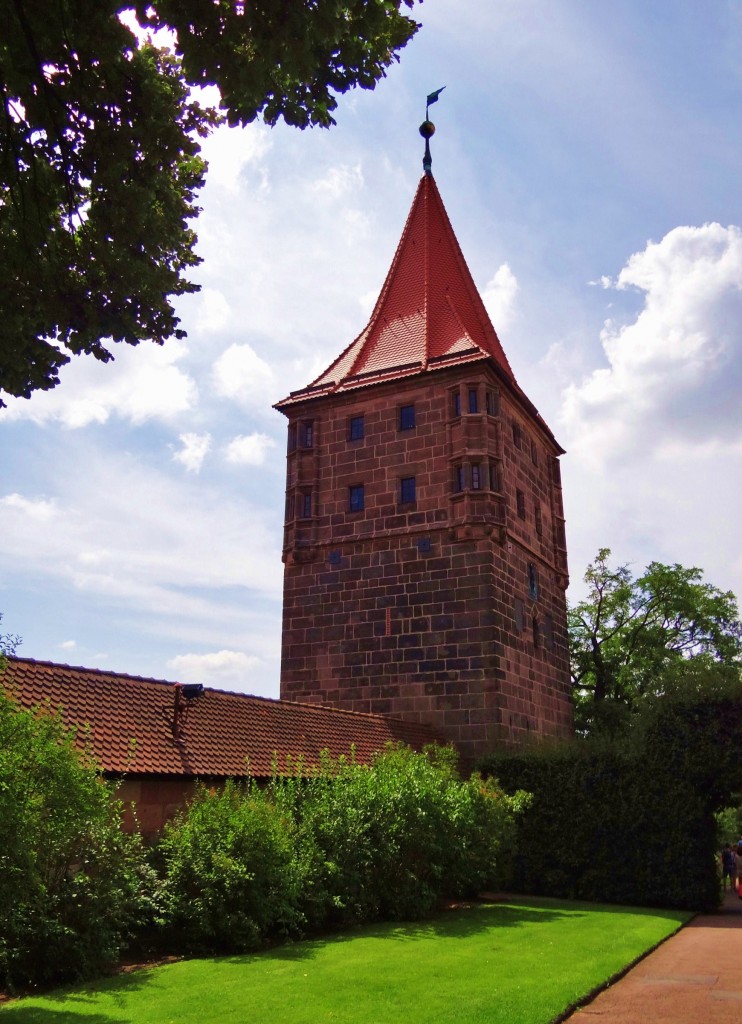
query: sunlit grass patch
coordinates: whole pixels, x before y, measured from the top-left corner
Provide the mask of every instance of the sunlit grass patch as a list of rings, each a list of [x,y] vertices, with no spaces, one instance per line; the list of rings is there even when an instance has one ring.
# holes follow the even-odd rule
[[[678,928],[690,915],[677,911],[660,911],[544,900],[525,899],[452,910],[423,923],[369,926],[248,956],[190,960],[13,1002],[0,1011],[0,1018],[14,1024],[192,1024],[273,1020],[277,1024],[448,1024],[455,1021],[470,1024],[545,1024]]]

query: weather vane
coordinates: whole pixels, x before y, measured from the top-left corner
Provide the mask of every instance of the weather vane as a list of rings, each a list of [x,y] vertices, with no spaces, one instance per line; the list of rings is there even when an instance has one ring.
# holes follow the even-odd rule
[[[426,113],[424,122],[420,126],[419,131],[421,135],[425,140],[425,151],[423,161],[423,168],[426,175],[432,175],[432,159],[430,151],[429,140],[435,132],[435,126],[429,119],[428,113],[430,105],[438,100],[440,93],[445,89],[445,85],[427,96],[426,105]]]

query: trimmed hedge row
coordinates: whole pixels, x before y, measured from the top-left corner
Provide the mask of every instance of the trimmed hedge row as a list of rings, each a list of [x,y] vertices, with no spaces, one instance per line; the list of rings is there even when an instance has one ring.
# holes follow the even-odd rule
[[[719,693],[666,697],[647,713],[630,741],[621,746],[581,742],[517,753],[490,755],[477,765],[485,775],[497,776],[506,791],[523,788],[533,794],[532,802],[517,824],[517,852],[511,884],[521,892],[630,904],[708,910],[719,905],[718,840],[715,815],[742,787],[742,702],[736,695]]]

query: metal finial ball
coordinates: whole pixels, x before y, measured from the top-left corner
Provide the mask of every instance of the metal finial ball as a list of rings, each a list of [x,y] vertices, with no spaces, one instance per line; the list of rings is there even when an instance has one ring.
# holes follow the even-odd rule
[[[426,139],[430,139],[435,132],[435,125],[430,120],[425,120],[420,126],[419,131],[422,137]]]

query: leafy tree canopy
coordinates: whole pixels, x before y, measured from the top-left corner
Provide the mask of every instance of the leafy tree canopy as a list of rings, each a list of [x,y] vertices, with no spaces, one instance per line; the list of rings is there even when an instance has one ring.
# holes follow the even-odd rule
[[[299,127],[332,125],[338,95],[357,85],[372,89],[419,26],[402,11],[417,0],[242,0],[155,0],[126,4],[119,0],[0,0],[0,261],[4,269],[0,285],[0,394],[29,397],[34,390],[53,388],[72,354],[88,353],[107,363],[112,357],[110,342],[140,343],[184,336],[169,298],[198,289],[185,275],[200,261],[194,250],[197,237],[188,224],[199,212],[194,200],[207,171],[198,144],[223,117],[232,126],[260,118],[272,126],[280,119]],[[130,28],[119,17],[131,7],[144,30],[170,30],[171,43],[166,50]],[[190,86],[218,86],[222,110],[201,106]]]
[[[735,595],[704,582],[701,569],[651,562],[636,579],[627,565],[611,566],[609,549],[603,548],[583,576],[589,587],[587,597],[568,610],[569,645],[578,730],[583,732],[602,728],[610,732],[619,729],[633,712],[656,697],[679,688],[698,688],[738,678],[742,660],[742,630]]]
[[[22,642],[20,636],[13,634],[6,634],[0,633],[0,673],[5,668],[7,657],[15,654],[17,648]],[[2,620],[2,613],[0,613],[0,623]]]

